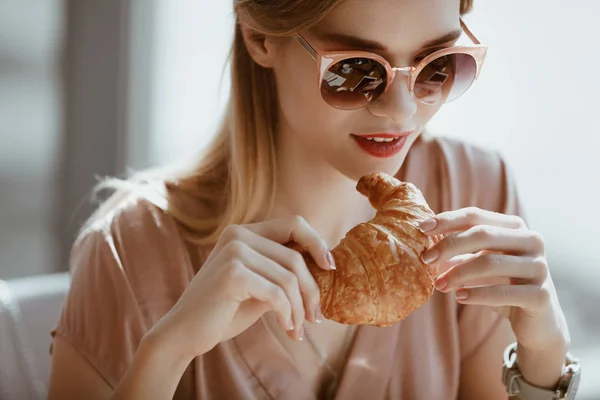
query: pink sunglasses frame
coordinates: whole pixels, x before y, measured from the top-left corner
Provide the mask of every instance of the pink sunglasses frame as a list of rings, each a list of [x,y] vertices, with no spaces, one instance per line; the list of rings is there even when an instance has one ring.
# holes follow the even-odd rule
[[[476,63],[476,72],[474,82],[478,77],[486,56],[488,47],[482,44],[469,29],[460,17],[460,26],[474,44],[471,46],[455,46],[433,52],[414,65],[399,67],[392,67],[386,59],[379,55],[374,53],[363,51],[335,51],[325,52],[315,50],[301,34],[296,33],[291,36],[305,49],[316,62],[319,76],[318,81],[319,89],[325,75],[329,68],[336,63],[349,58],[368,58],[377,61],[385,68],[387,75],[387,79],[386,86],[382,94],[386,93],[393,82],[398,72],[408,74],[409,78],[409,90],[414,99],[426,104],[430,104],[418,98],[414,92],[414,85],[419,74],[428,63],[440,57],[452,54],[467,54],[473,57]],[[373,102],[369,102],[360,108],[367,107],[377,101],[377,99]],[[468,89],[467,89],[456,98],[462,96]]]

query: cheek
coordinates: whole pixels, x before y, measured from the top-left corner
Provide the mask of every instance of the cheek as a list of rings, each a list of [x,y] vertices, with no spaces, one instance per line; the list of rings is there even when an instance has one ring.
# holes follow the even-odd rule
[[[316,85],[313,76],[299,69],[295,71],[297,68],[287,68],[283,70],[276,71],[278,96],[281,109],[282,117],[290,123],[304,119],[309,118],[321,109],[319,94],[315,87]]]
[[[315,135],[334,130],[342,122],[341,113],[328,105],[322,99],[319,87],[316,63],[309,55],[290,51],[281,57],[281,61],[275,67],[275,74],[280,111],[280,120],[284,127],[294,132],[300,132],[304,135]]]
[[[436,105],[432,105],[420,104],[418,110],[418,117],[419,121],[418,122],[421,127],[424,127],[433,117],[440,109],[442,106],[442,104]]]

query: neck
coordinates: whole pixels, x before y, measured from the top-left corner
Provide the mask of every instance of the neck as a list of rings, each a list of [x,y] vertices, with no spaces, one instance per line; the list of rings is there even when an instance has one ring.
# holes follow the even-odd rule
[[[356,191],[356,182],[344,176],[321,158],[314,156],[314,152],[309,149],[303,149],[301,144],[293,141],[293,135],[289,135],[286,139],[292,139],[280,144],[277,150],[277,169],[275,203],[273,209],[266,219],[270,219],[294,215],[301,215],[319,233],[332,249],[343,238],[347,231],[357,224],[368,220],[374,216],[375,212],[369,203],[367,198]]]

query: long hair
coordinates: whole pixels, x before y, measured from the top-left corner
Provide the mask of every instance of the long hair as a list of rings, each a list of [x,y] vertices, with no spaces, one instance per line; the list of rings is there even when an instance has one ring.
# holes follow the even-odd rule
[[[216,135],[203,152],[185,164],[169,166],[137,173],[125,180],[113,178],[105,180],[96,186],[94,194],[106,189],[117,191],[90,217],[86,226],[114,208],[131,193],[139,193],[144,197],[152,189],[164,200],[158,204],[156,196],[147,195],[148,199],[159,206],[174,219],[182,230],[185,239],[195,244],[204,245],[214,244],[225,227],[232,224],[245,224],[256,219],[260,211],[266,205],[272,208],[275,191],[275,149],[278,102],[273,70],[262,67],[253,61],[245,45],[240,27],[240,20],[262,35],[285,36],[316,24],[344,0],[234,0],[234,10],[236,18],[234,39],[229,57],[231,64],[231,90],[228,103]],[[464,14],[472,9],[472,0],[461,0],[459,13]],[[185,206],[186,202],[194,204],[193,210]]]

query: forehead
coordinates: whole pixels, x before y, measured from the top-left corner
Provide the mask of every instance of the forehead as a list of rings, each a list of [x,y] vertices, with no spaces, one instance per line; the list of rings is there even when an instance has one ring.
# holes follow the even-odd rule
[[[459,15],[460,0],[345,0],[314,27],[314,33],[338,33],[355,36],[383,44],[391,51],[404,51],[418,48],[422,44],[459,28]]]

